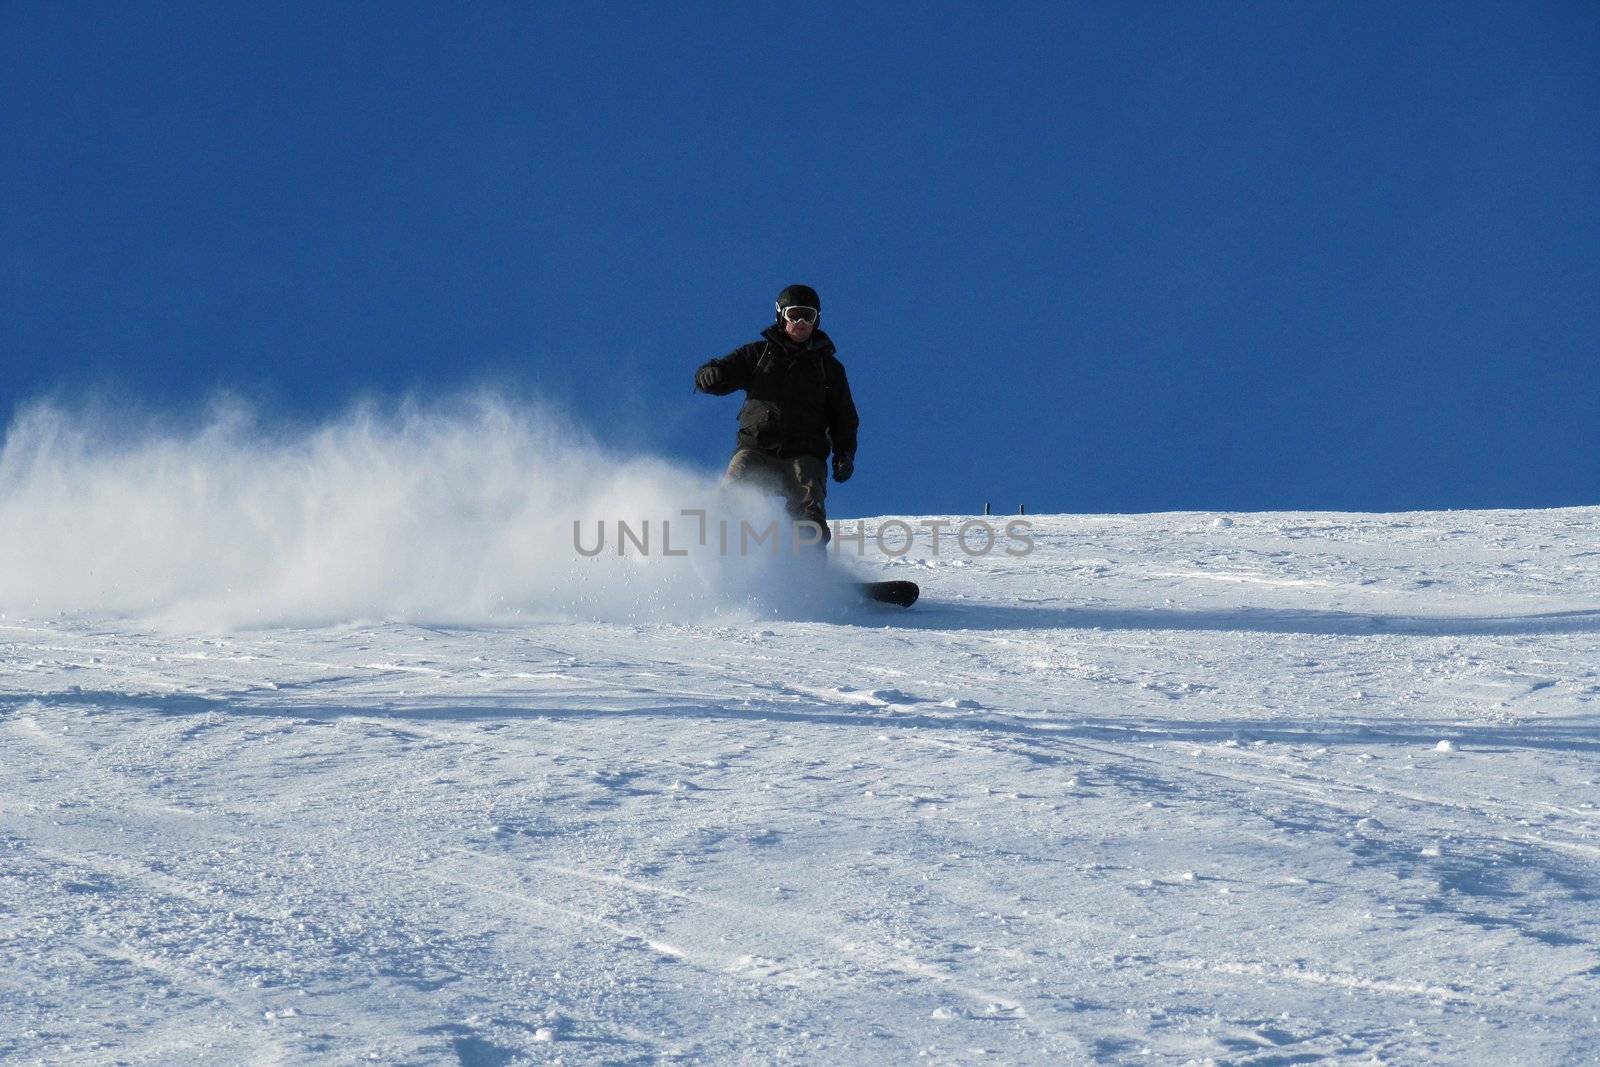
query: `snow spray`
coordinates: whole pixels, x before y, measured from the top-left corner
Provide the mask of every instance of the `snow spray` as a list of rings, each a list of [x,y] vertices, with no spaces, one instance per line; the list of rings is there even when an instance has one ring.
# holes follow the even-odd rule
[[[840,582],[784,580],[785,563],[693,553],[683,558],[582,558],[570,549],[574,520],[731,506],[712,478],[656,458],[612,455],[577,425],[544,405],[479,396],[438,403],[364,403],[325,423],[289,429],[274,427],[244,404],[217,403],[187,427],[35,404],[11,424],[0,452],[0,612],[16,618],[62,615],[126,617],[181,629],[399,621],[494,625],[524,620],[703,621],[733,613],[812,613],[846,597]],[[735,495],[743,514],[768,522],[779,510],[773,501]]]

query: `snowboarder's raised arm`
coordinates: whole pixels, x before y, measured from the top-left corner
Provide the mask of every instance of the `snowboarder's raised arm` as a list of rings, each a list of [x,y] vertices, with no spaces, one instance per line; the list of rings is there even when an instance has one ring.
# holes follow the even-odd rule
[[[726,395],[749,386],[751,364],[755,361],[753,349],[759,349],[760,345],[744,345],[723,357],[706,362],[695,372],[695,387],[699,391],[718,396]]]

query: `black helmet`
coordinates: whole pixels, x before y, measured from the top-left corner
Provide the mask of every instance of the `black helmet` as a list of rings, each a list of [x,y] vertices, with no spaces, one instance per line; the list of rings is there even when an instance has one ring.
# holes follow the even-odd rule
[[[787,286],[781,291],[777,298],[776,305],[777,316],[781,321],[783,309],[787,307],[798,306],[816,308],[820,314],[821,305],[820,298],[814,289],[808,286],[795,284]]]

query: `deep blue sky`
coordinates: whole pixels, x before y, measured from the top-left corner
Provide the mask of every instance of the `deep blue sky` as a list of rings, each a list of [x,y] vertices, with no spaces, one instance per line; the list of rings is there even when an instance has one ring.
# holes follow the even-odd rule
[[[557,397],[617,443],[717,467],[727,458],[737,401],[690,394],[693,367],[757,335],[783,283],[817,286],[864,418],[857,479],[833,491],[835,515],[976,510],[984,499],[1037,511],[1305,508],[1379,509],[1600,504],[1600,4],[1580,3],[928,4],[92,4],[6,0],[0,17],[0,411],[36,396],[110,391],[165,410],[232,388],[285,415],[320,416],[359,396],[500,382]]]

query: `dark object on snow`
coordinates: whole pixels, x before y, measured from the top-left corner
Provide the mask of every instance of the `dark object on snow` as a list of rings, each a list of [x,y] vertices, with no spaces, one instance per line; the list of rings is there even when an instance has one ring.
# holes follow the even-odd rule
[[[876,602],[908,607],[915,603],[921,591],[916,583],[904,579],[861,583],[860,588],[869,599]]]

